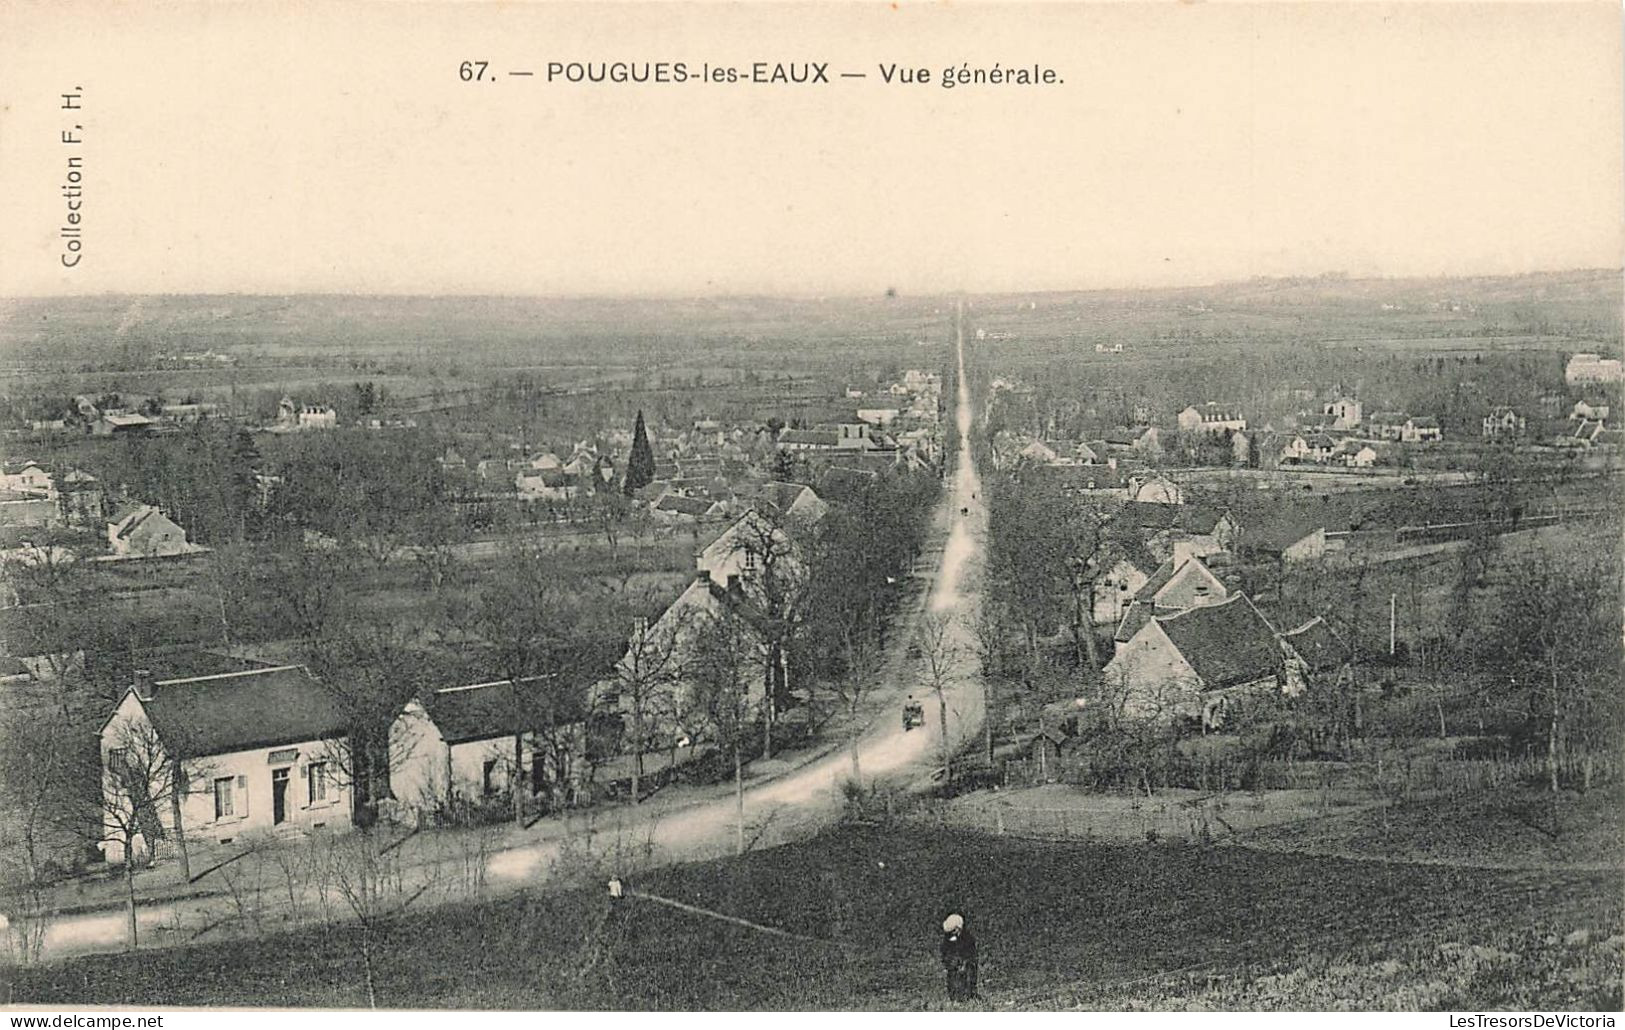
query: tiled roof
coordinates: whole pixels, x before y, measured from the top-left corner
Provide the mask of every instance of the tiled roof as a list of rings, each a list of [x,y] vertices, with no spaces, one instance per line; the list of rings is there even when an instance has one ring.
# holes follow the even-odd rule
[[[1218,604],[1199,606],[1176,614],[1155,617],[1157,624],[1200,678],[1204,689],[1215,690],[1252,682],[1277,674],[1282,668],[1282,653],[1273,629],[1245,595],[1238,594]]]
[[[1301,626],[1282,635],[1282,639],[1291,646],[1308,664],[1313,671],[1339,667],[1349,660],[1349,650],[1322,617],[1317,616]]]
[[[300,666],[287,666],[202,677],[156,682],[153,699],[142,703],[160,737],[168,745],[197,757],[339,737],[345,734],[348,720],[336,698]]]
[[[516,732],[553,724],[565,724],[582,719],[582,698],[579,691],[553,688],[554,680],[539,677],[520,680],[516,691],[514,682],[508,680],[440,690],[424,699],[425,709],[446,742],[452,744],[510,736]]]

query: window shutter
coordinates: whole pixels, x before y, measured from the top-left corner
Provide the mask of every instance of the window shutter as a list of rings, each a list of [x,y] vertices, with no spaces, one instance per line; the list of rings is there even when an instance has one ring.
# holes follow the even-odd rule
[[[247,785],[246,779],[246,775],[238,775],[236,784],[239,789],[246,789]]]

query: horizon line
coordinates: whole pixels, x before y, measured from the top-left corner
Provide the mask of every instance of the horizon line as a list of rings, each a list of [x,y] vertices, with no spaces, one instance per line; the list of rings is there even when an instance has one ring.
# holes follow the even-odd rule
[[[931,291],[887,293],[894,287],[886,287],[876,292],[859,292],[846,289],[823,291],[744,290],[733,292],[576,292],[528,293],[504,291],[484,292],[418,292],[347,290],[238,290],[146,291],[109,289],[95,292],[16,294],[0,294],[0,301],[50,301],[95,298],[147,297],[231,297],[254,298],[289,297],[360,297],[442,299],[498,299],[579,301],[804,300],[908,299],[1094,293],[1198,290],[1266,283],[1400,282],[1513,279],[1557,275],[1619,275],[1625,287],[1625,264],[1617,266],[1582,266],[1534,269],[1516,272],[1477,272],[1412,274],[1350,273],[1334,270],[1300,274],[1262,275],[1178,284],[1052,287],[982,290],[955,288]]]

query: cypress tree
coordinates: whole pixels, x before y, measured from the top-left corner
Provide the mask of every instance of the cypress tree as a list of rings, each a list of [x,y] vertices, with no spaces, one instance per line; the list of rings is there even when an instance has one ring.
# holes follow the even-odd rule
[[[636,418],[631,449],[625,475],[625,493],[630,496],[638,490],[652,482],[654,478],[655,459],[648,438],[643,413],[639,410]]]

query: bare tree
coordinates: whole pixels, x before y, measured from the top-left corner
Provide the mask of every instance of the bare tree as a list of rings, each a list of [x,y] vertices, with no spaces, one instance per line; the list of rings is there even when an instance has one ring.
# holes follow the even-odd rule
[[[633,757],[631,792],[634,806],[641,801],[645,756],[648,749],[651,718],[681,677],[685,655],[679,641],[685,628],[670,621],[664,625],[654,626],[645,618],[639,617],[635,621],[626,651],[615,667],[615,680],[621,698],[630,716],[630,741]]]
[[[135,881],[137,839],[143,841],[149,860],[164,832],[158,812],[167,801],[173,782],[170,772],[170,760],[156,732],[148,722],[131,720],[120,723],[111,740],[111,746],[104,756],[100,811],[104,840],[121,846],[126,889],[127,941],[131,951],[138,947],[137,907]]]
[[[730,607],[724,606],[705,618],[697,629],[692,675],[694,706],[717,747],[732,757],[734,769],[737,825],[736,849],[739,854],[745,853],[745,815],[742,768],[744,743],[751,722],[750,683],[760,672],[763,659],[761,641],[749,624]]]
[[[951,783],[953,778],[952,747],[948,730],[948,705],[946,693],[959,659],[958,649],[953,640],[954,619],[946,614],[930,613],[922,617],[918,630],[918,638],[928,680],[928,686],[938,703],[941,759],[943,764],[945,781]]]

